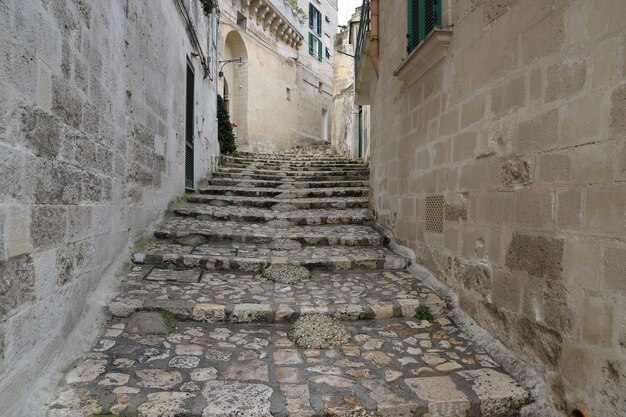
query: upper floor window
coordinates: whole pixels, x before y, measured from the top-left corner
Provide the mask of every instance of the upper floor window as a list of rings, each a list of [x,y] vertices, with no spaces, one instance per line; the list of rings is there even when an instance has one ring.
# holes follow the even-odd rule
[[[245,31],[247,28],[247,20],[246,16],[239,12],[237,12],[237,24],[241,29]]]
[[[442,23],[441,12],[441,0],[408,0],[408,28],[407,41],[408,39],[407,50],[409,53],[418,46],[421,41],[425,39],[427,35],[437,27],[441,27]]]
[[[309,27],[316,32],[319,37],[322,33],[322,15],[320,11],[311,3],[309,3]]]
[[[313,33],[309,32],[309,53],[318,59],[318,60],[322,61],[323,57],[323,45],[321,40]]]

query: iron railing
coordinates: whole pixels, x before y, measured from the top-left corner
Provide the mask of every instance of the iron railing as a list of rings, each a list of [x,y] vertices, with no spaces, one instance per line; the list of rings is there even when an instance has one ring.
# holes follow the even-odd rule
[[[361,13],[360,20],[356,42],[355,51],[355,70],[357,78],[360,71],[361,66],[363,63],[362,57],[364,46],[365,48],[365,42],[367,35],[370,31],[371,17],[371,0],[363,0],[361,8]]]

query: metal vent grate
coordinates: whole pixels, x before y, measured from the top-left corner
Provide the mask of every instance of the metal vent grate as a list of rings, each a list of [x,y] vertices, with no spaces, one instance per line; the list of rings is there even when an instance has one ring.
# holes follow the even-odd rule
[[[438,195],[434,196],[426,196],[425,221],[425,230],[429,232],[443,233],[443,225],[445,201],[443,195]]]

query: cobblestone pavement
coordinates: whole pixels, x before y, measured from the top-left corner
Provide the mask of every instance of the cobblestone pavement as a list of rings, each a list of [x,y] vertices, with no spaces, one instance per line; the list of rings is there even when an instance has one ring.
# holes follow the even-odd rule
[[[117,295],[107,308],[112,316],[95,347],[66,374],[65,386],[56,400],[48,405],[48,417],[80,417],[103,414],[149,417],[166,416],[230,417],[297,416],[344,416],[513,417],[530,398],[485,351],[473,344],[449,318],[445,302],[405,270],[408,261],[387,248],[385,239],[371,227],[372,216],[367,207],[367,165],[340,158],[324,147],[291,150],[280,155],[239,154],[225,157],[221,172],[181,207],[155,234],[155,239],[133,255],[134,266],[124,279]],[[306,337],[307,325],[325,349],[307,349],[298,341]],[[335,340],[324,325],[343,335]]]

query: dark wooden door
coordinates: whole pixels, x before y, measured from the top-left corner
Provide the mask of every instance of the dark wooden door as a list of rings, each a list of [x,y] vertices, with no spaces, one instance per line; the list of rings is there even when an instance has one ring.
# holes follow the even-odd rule
[[[187,63],[186,90],[186,102],[185,125],[185,187],[192,189],[194,188],[194,81],[194,72],[190,63]]]

